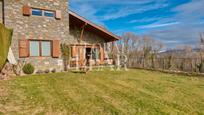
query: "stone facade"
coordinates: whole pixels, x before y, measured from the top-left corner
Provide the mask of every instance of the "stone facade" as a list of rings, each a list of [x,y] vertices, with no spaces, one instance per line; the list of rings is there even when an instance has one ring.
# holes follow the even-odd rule
[[[16,60],[21,60],[32,63],[37,69],[42,70],[54,68],[58,70],[58,71],[63,69],[63,67],[61,64],[62,59],[60,58],[44,57],[37,57],[19,58],[19,39],[37,39],[50,40],[57,39],[61,41],[61,42],[65,42],[69,41],[69,16],[67,12],[68,12],[68,0],[5,0],[5,23],[6,27],[11,28],[14,30],[12,43],[12,49],[14,54],[16,58]],[[62,15],[62,16],[61,20],[57,20],[54,18],[39,16],[23,16],[22,8],[24,5],[28,5],[35,8],[39,8],[51,10],[60,10]]]
[[[83,34],[83,41],[81,41],[82,43],[93,44],[101,44],[106,43],[105,39],[102,37],[94,33],[90,32],[85,29],[84,33]],[[75,26],[76,27],[70,27],[70,36],[71,34],[70,38],[74,40],[75,40],[74,44],[78,43],[80,38],[81,33],[81,29],[80,28]]]
[[[60,43],[73,44],[79,44],[79,41],[81,33],[81,28],[77,27],[69,27],[70,25],[69,19],[68,0],[5,0],[5,24],[7,28],[10,28],[14,30],[11,48],[17,61],[20,60],[20,61],[24,61],[27,63],[31,63],[35,66],[36,70],[36,71],[41,70],[46,71],[44,70],[50,69],[48,70],[56,69],[57,71],[61,71],[63,70],[63,66],[62,57],[56,58],[51,57],[53,56],[45,57],[32,57],[20,58],[19,53],[19,40],[23,39],[42,40],[56,40],[56,39],[60,41]],[[44,10],[61,11],[61,19],[59,20],[53,17],[37,16],[32,15],[28,16],[24,16],[23,14],[23,10],[22,10],[25,5],[30,7]],[[83,41],[80,43],[95,44],[100,44],[103,46],[102,44],[107,42],[104,37],[100,36],[93,32],[88,31],[85,29],[83,36]],[[2,14],[1,7],[0,12],[0,17],[2,17]],[[1,18],[0,22],[3,19]],[[0,4],[1,6],[1,1]]]

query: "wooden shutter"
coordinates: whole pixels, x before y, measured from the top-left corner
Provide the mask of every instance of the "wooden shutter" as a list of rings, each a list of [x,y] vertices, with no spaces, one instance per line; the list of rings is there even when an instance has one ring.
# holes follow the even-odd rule
[[[25,58],[29,56],[29,41],[25,39],[20,39],[19,42],[19,57],[21,58]]]
[[[23,15],[26,16],[30,16],[31,14],[31,9],[28,5],[24,5],[23,8]]]
[[[102,65],[104,62],[104,51],[103,47],[100,46],[100,61]]]
[[[62,18],[61,11],[60,10],[56,10],[55,18],[59,20]]]
[[[82,66],[85,66],[85,47],[79,47],[79,51],[78,49],[79,53],[78,51],[80,64]]]
[[[76,57],[77,55],[77,47],[76,46],[72,46],[72,53],[71,51],[72,57]]]
[[[58,40],[53,40],[52,51],[52,57],[55,58],[59,58],[60,56],[60,41]]]

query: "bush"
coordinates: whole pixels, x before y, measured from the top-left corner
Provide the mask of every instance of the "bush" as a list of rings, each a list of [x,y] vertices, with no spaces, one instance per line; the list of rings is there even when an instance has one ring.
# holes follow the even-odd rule
[[[203,66],[203,62],[201,62],[201,63],[196,65],[198,69],[199,72],[202,73]]]
[[[50,73],[50,71],[51,70],[47,69],[43,72],[48,73]]]
[[[52,69],[51,71],[52,73],[56,73],[56,69]]]
[[[23,72],[26,74],[33,74],[35,69],[33,65],[29,63],[27,64],[25,64],[23,68]]]

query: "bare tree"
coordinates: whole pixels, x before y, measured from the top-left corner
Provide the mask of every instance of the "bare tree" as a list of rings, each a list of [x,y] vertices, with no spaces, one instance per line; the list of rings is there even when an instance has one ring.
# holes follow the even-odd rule
[[[157,55],[159,52],[163,47],[164,46],[163,43],[160,42],[155,40],[149,36],[146,36],[140,37],[134,34],[134,33],[129,32],[124,34],[123,34],[122,38],[118,43],[119,48],[120,50],[124,49],[123,53],[124,52],[128,59],[128,66],[136,66],[137,63],[137,66],[148,67],[154,68],[155,66],[155,60],[157,57]]]
[[[149,58],[151,62],[151,68],[154,68],[155,66],[155,58],[157,58],[157,55],[158,53],[163,47],[164,46],[163,43],[160,42],[155,40],[155,39],[152,38],[148,36],[144,36],[142,40],[142,44],[143,50],[142,49],[143,53],[143,60],[144,58],[143,62],[143,66],[144,68],[147,60],[148,62]]]
[[[129,32],[126,32],[128,33],[124,33],[122,36],[122,40],[119,42],[119,46],[122,51],[122,49],[125,51],[123,51],[127,57],[128,59],[128,65],[131,66],[134,62],[134,56],[135,58],[139,49],[139,46],[140,38],[133,33]]]

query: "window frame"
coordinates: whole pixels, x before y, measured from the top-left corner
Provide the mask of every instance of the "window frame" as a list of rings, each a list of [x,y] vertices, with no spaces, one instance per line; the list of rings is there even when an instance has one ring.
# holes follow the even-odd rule
[[[51,18],[55,18],[56,13],[54,12],[56,11],[47,10],[43,10],[43,16],[46,17]],[[47,16],[45,15],[46,11],[48,13],[53,13],[53,16]]]
[[[55,18],[56,14],[56,11],[55,10],[51,10],[42,8],[35,7],[31,7],[31,15],[33,16],[42,17]],[[42,11],[42,15],[33,15],[32,12],[33,9],[40,10]],[[45,12],[52,12],[53,13],[53,17],[49,16],[45,16]]]
[[[52,42],[51,41],[40,41],[40,46],[41,44],[40,48],[41,46],[40,52],[41,50],[41,57],[51,57],[52,55]],[[48,42],[50,46],[50,50],[49,48],[50,52],[49,50],[49,55],[43,55],[43,42],[45,43]]]
[[[29,51],[29,57],[52,57],[53,47],[52,49],[53,45],[52,43],[54,42],[51,40],[40,40],[30,39],[29,42],[29,49],[28,47]],[[30,53],[31,52],[30,49],[30,42],[32,42],[32,41],[40,43],[39,44],[39,56],[31,56]],[[42,42],[50,42],[50,55],[48,56],[43,56],[42,53]]]
[[[44,15],[42,14],[44,14],[42,9],[35,8],[31,8],[31,14],[32,16],[36,16],[40,17]],[[33,14],[33,10],[37,10],[41,11],[41,15],[35,15]]]
[[[39,57],[40,55],[40,42],[38,41],[31,40],[33,41],[29,41],[29,49],[28,47],[29,51],[29,57]],[[38,55],[37,56],[31,55],[31,42],[37,42],[38,44]]]

